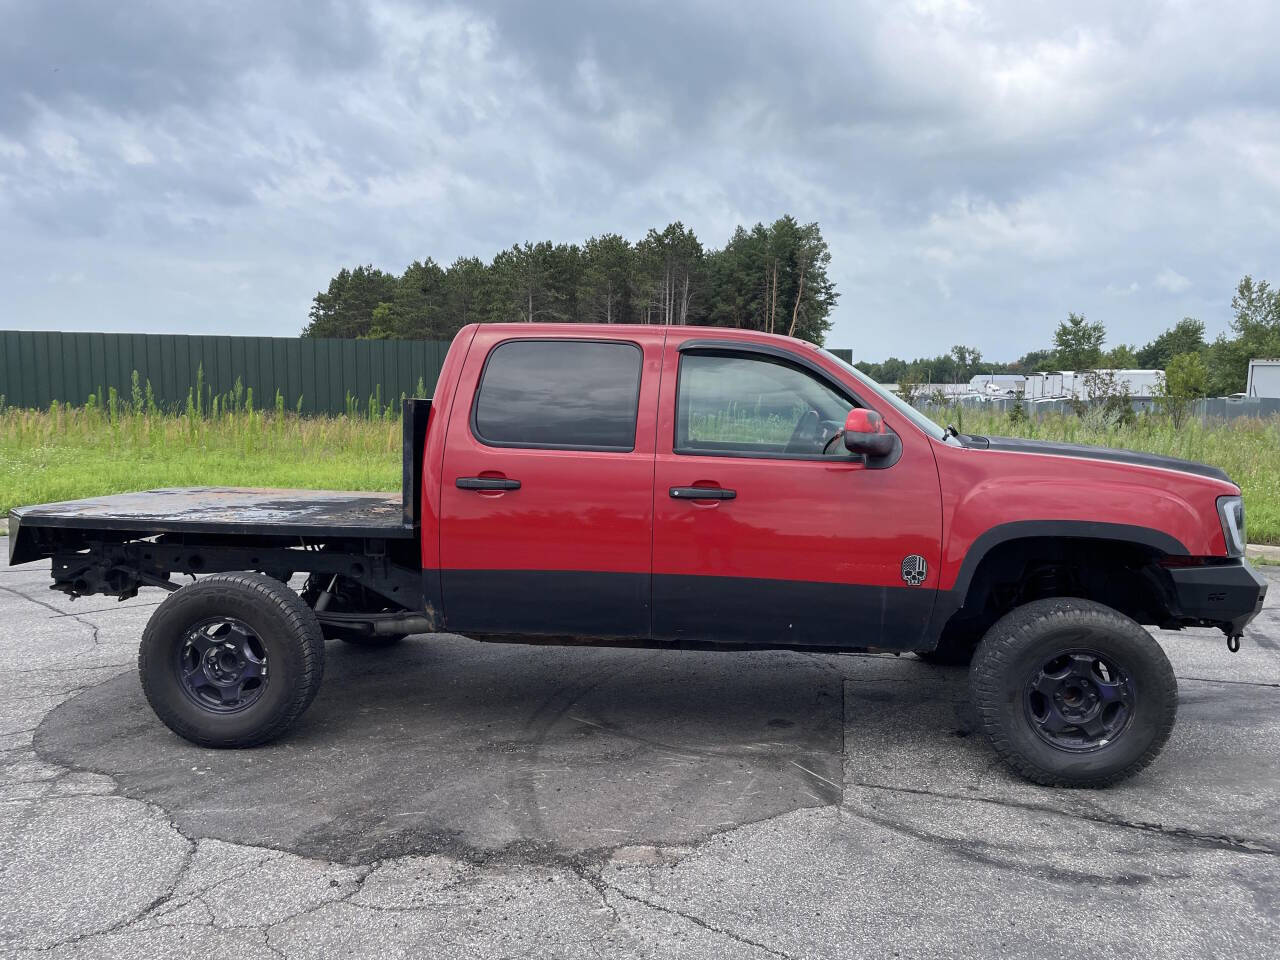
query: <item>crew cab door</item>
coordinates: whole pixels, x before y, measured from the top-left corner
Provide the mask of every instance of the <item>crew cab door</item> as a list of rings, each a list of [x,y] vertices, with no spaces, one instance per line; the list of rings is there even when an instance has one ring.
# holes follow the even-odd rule
[[[869,406],[855,391],[856,382],[813,348],[780,349],[772,344],[709,340],[672,334],[666,345],[655,464],[654,633],[669,639],[821,646],[870,646],[909,649],[917,645],[928,624],[938,581],[941,523],[938,473],[928,439],[883,402],[874,406],[902,442],[896,461],[873,469],[834,439],[824,456],[823,447],[842,426],[851,406]]]
[[[480,328],[469,349],[449,419],[441,479],[440,540],[441,590],[447,628],[463,632],[632,637],[649,635],[654,424],[661,359],[661,332],[637,330],[614,340],[567,334],[519,336],[507,329]]]

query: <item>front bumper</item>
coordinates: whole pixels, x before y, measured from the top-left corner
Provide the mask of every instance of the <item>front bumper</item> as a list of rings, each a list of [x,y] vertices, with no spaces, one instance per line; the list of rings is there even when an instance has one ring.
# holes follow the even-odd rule
[[[1219,626],[1230,636],[1239,636],[1249,622],[1261,612],[1269,583],[1246,561],[1238,560],[1231,563],[1170,569],[1177,611],[1183,619],[1203,625]]]

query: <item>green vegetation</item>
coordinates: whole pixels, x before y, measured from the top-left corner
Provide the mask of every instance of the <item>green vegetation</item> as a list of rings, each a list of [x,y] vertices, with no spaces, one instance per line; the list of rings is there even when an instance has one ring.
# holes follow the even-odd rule
[[[1202,424],[1193,417],[1177,428],[1169,417],[1139,417],[1125,425],[1109,426],[1087,416],[1057,415],[1023,419],[969,408],[964,411],[963,429],[965,433],[1033,438],[1123,448],[1184,458],[1220,467],[1241,487],[1245,501],[1249,541],[1256,543],[1280,544],[1280,416],[1267,419],[1241,417],[1230,421]]]
[[[1179,356],[1195,355],[1204,371],[1183,367],[1181,383],[1169,399],[1179,404],[1190,389],[1198,396],[1222,396],[1245,390],[1248,362],[1252,358],[1280,356],[1280,289],[1272,289],[1268,283],[1244,276],[1232,296],[1231,335],[1221,334],[1210,343],[1204,340],[1204,323],[1186,316],[1141,348],[1121,343],[1105,351],[1106,326],[1072,312],[1054,330],[1052,348],[1033,350],[1013,362],[984,361],[978,350],[957,344],[946,354],[907,361],[892,357],[881,363],[860,362],[856,365],[880,383],[899,383],[913,388],[922,383],[966,383],[976,374],[1028,374],[1058,370],[1085,371],[1095,369],[1166,369]]]
[[[755,408],[733,402],[727,409],[711,413],[692,413],[689,417],[688,435],[691,441],[709,441],[721,443],[775,444],[781,447],[787,445],[804,410],[796,410],[794,415],[785,417],[776,413],[765,414]]]
[[[590,238],[583,244],[523,243],[497,253],[488,264],[477,257],[460,257],[446,268],[429,259],[412,263],[398,276],[367,265],[342,269],[314,299],[304,336],[350,338],[452,339],[457,330],[471,322],[585,322],[712,325],[764,330],[822,343],[838,296],[827,272],[831,257],[817,223],[802,224],[789,215],[770,223],[737,228],[722,249],[705,248],[693,232],[678,221],[633,243],[615,233]]]
[[[1175,428],[1181,428],[1195,400],[1205,396],[1208,373],[1203,360],[1198,353],[1183,353],[1170,358],[1165,371],[1165,377],[1156,390],[1160,408],[1169,416]]]
[[[360,417],[302,418],[284,410],[282,402],[268,412],[245,407],[204,413],[167,414],[145,410],[135,412],[117,399],[112,403],[75,408],[55,405],[50,411],[0,409],[0,516],[15,506],[169,486],[210,485],[297,487],[324,489],[399,490],[401,433],[398,419]]]
[[[1060,324],[1054,335],[1054,360],[1062,369],[1087,370],[1103,366],[1103,344],[1106,336],[1104,325],[1100,322],[1090,322],[1082,315],[1070,313],[1067,320]]]

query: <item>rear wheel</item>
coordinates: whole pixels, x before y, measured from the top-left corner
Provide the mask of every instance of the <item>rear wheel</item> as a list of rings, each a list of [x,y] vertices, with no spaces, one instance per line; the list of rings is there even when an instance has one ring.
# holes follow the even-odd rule
[[[1025,777],[1041,784],[1064,787],[1101,787],[1134,775],[1154,760],[1170,736],[1176,715],[1177,688],[1171,665],[1160,646],[1138,623],[1101,604],[1074,598],[1037,600],[1013,611],[992,626],[977,648],[970,670],[971,690],[981,725],[998,754]]]
[[[249,747],[277,738],[307,709],[319,688],[323,670],[323,639],[313,612],[284,583],[257,573],[221,573],[210,575],[171,594],[160,604],[144,631],[139,654],[139,671],[144,693],[157,716],[174,732],[197,745],[208,747]]]

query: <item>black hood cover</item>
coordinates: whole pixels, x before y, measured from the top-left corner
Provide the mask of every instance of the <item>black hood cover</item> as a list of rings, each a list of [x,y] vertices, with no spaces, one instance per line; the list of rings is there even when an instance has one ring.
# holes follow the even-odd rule
[[[1112,448],[1017,438],[991,437],[960,435],[958,439],[965,447],[1081,458],[1160,468],[1193,474],[1223,481],[1230,482],[1228,475],[1219,468],[1197,462],[1154,454]]]

